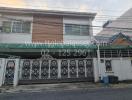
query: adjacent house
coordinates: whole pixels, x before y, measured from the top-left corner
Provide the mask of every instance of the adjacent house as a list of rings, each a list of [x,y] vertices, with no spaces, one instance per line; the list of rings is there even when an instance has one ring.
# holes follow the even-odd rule
[[[131,36],[132,30],[132,25],[131,21],[132,13],[132,8],[131,8],[121,16],[115,20],[111,20],[106,22],[103,26],[102,32],[101,30],[95,37],[99,44],[100,45],[98,49],[100,53],[99,53],[97,58],[95,62],[93,63],[98,65],[98,71],[96,77],[98,81],[98,77],[100,77],[100,79],[103,79],[104,76],[112,75],[113,76],[118,76],[119,80],[122,81],[128,80],[132,80],[132,66],[131,51],[132,39],[131,41],[132,35]]]
[[[118,34],[117,34],[113,36],[109,39],[109,43],[112,45],[121,45],[128,46],[132,45],[132,41],[130,37],[125,35],[121,33],[120,33]]]
[[[99,35],[93,37],[96,39],[96,43],[98,41],[99,44],[103,46],[103,45],[107,45],[118,46],[131,46],[132,45],[132,41],[130,37],[120,32],[120,33],[114,35],[110,37],[102,36],[97,36]]]
[[[103,26],[102,32],[101,30],[97,35],[100,36],[108,37],[109,38],[114,35],[121,32],[130,37],[131,38],[132,37],[131,32],[132,34],[132,25],[131,21],[132,15],[132,8],[131,8],[123,14],[121,16],[114,20],[110,20],[106,22]]]

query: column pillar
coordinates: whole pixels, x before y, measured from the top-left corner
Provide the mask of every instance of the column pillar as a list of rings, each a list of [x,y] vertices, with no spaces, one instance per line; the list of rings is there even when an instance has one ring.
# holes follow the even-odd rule
[[[59,58],[58,63],[58,78],[61,78],[61,60]]]
[[[19,77],[18,79],[19,71],[19,63],[20,59],[15,59],[15,67],[14,78],[13,85],[14,87],[18,85]]]
[[[4,58],[0,58],[0,87],[1,87],[4,81],[5,68],[5,59]]]
[[[99,69],[98,66],[99,68],[97,61],[97,59],[95,58],[93,58],[93,62],[94,72],[94,82],[98,82],[99,80]]]

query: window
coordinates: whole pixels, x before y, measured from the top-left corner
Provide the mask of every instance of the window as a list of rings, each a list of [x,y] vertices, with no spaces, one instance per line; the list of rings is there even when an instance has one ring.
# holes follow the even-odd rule
[[[106,60],[105,63],[106,68],[106,72],[112,71],[112,69],[111,60]]]
[[[89,26],[88,25],[84,25],[70,24],[65,24],[65,34],[68,35],[89,35]]]
[[[4,22],[3,23],[2,32],[10,33],[11,31],[11,22],[6,21]]]
[[[81,34],[84,35],[89,35],[89,27],[86,25],[82,25],[80,26],[81,30]]]
[[[30,33],[31,27],[31,22],[17,21],[4,21],[3,23],[2,32],[9,33]]]
[[[22,33],[30,33],[31,23],[29,22],[24,22],[22,25]]]
[[[12,31],[12,33],[21,33],[22,27],[22,23],[20,22],[13,22]]]

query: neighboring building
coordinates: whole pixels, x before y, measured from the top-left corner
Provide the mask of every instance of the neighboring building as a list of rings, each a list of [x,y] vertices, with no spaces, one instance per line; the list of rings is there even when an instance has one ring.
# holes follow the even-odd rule
[[[125,46],[131,46],[132,45],[132,41],[130,37],[125,35],[121,33],[117,34],[113,36],[109,39],[109,44],[114,45],[119,45],[122,46],[120,45]]]
[[[118,76],[119,80],[121,81],[128,80],[132,80],[132,62],[131,58],[132,50],[131,45],[132,47],[132,39],[131,41],[132,35],[132,24],[130,21],[130,20],[132,16],[132,8],[125,13],[121,16],[115,20],[108,21],[103,25],[103,29],[95,36],[96,42],[97,44],[97,41],[99,45],[100,45],[98,49],[100,50],[100,54],[98,58],[94,62],[95,65],[98,65],[98,71],[99,71],[96,76],[96,78],[100,77],[102,80],[104,76],[112,75],[113,76]]]
[[[121,16],[115,20],[108,21],[105,23],[103,28],[102,31],[101,31],[96,35],[101,36],[108,37],[108,38],[116,34],[121,32],[128,36],[132,38],[132,33],[131,35],[132,31],[132,25],[131,21],[132,15],[132,8],[130,9]]]
[[[119,81],[132,80],[132,62],[131,58],[132,54],[132,50],[131,45],[132,47],[132,41],[130,37],[125,34],[121,33],[122,32],[113,35],[110,31],[111,36],[107,36],[103,34],[95,36],[96,42],[97,43],[101,46],[98,47],[100,54],[99,52],[99,57],[98,55],[97,59],[94,59],[94,63],[98,68],[98,72],[95,78],[96,78],[100,77],[101,81],[105,76],[117,76],[119,79]]]
[[[132,41],[130,37],[124,34],[120,33],[116,34],[110,37],[99,36],[95,36],[96,42],[97,42],[101,45],[103,46],[106,45],[110,45],[115,46],[113,45],[122,46],[128,46],[132,45]]]

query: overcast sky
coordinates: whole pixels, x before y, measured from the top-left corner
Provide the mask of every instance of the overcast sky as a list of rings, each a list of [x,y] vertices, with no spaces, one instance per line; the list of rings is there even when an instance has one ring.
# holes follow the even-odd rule
[[[110,19],[114,19],[119,16],[132,7],[132,0],[0,0],[0,6],[16,7],[23,8],[29,8],[40,9],[61,10],[69,10],[74,11],[91,12],[95,12],[97,13],[97,17],[95,21],[94,20],[93,25],[97,25],[101,26],[106,20]],[[101,29],[94,29],[94,32],[96,33]]]

